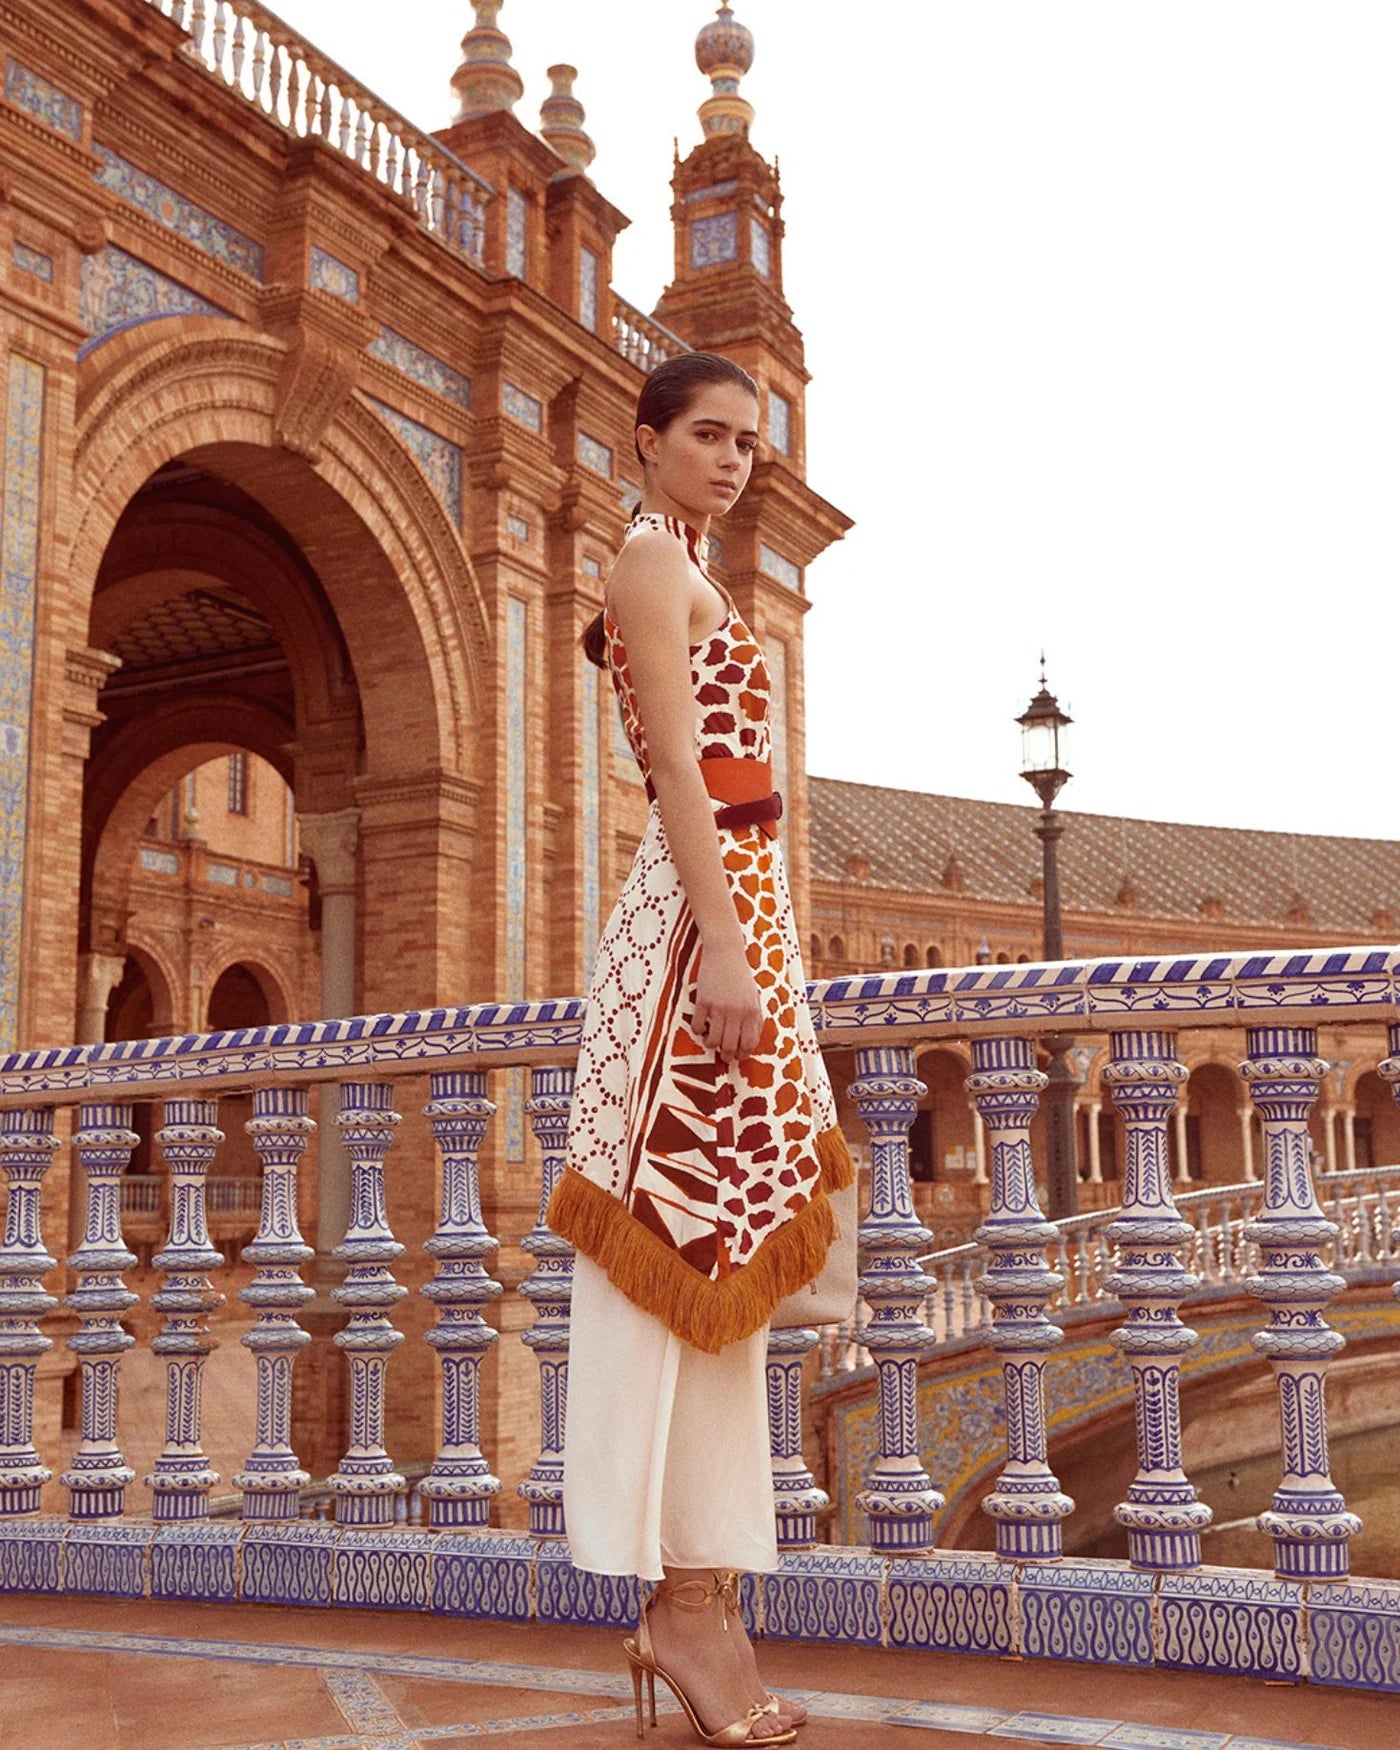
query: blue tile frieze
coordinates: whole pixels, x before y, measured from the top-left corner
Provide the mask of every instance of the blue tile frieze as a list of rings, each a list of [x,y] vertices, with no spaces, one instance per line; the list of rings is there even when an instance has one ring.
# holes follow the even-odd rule
[[[264,279],[264,251],[261,245],[150,174],[136,167],[102,144],[96,143],[92,149],[100,164],[95,180],[147,215],[151,219],[217,259],[256,280]]]
[[[83,107],[80,101],[66,93],[43,76],[9,56],[6,64],[4,96],[12,104],[77,143],[81,142],[83,127]]]
[[[80,272],[80,320],[92,337],[79,349],[80,358],[112,334],[136,324],[168,316],[192,314],[229,317],[231,312],[110,243],[96,253],[82,257]]]
[[[738,221],[736,213],[728,212],[693,220],[690,225],[690,266],[695,269],[736,261],[738,257]]]
[[[462,508],[462,453],[459,446],[392,407],[372,397],[367,398],[376,411],[394,431],[419,464],[456,526],[460,528]]]
[[[356,270],[319,246],[311,245],[309,261],[309,285],[347,302],[358,304],[360,300],[360,278]]]
[[[42,477],[42,442],[46,387],[45,368],[19,353],[11,353],[7,361],[5,395],[3,526],[0,530],[0,759],[0,1045],[12,1050],[16,1041],[23,922],[35,596],[37,591]]]
[[[51,257],[33,248],[16,238],[12,245],[12,259],[16,268],[49,284],[53,283],[54,273],[54,265]]]
[[[464,410],[471,406],[471,384],[466,376],[403,335],[385,325],[368,345],[367,351],[403,374]]]
[[[537,433],[543,433],[543,405],[540,400],[509,382],[503,382],[501,392],[501,403],[503,412],[514,421]]]

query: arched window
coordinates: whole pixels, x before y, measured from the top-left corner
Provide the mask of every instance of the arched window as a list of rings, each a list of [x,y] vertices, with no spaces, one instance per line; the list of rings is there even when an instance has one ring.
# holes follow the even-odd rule
[[[944,963],[942,952],[937,945],[928,945],[925,951],[925,967],[934,968],[941,967]]]
[[[814,933],[809,937],[809,957],[814,964],[822,958],[822,946],[820,937]]]
[[[997,964],[1010,964],[1010,955],[1005,950],[997,953],[995,959]]]
[[[905,968],[916,968],[919,963],[917,946],[912,943],[907,943],[903,950],[903,964]]]
[[[845,959],[846,952],[843,938],[838,935],[831,938],[829,946],[829,956],[832,961],[840,961]]]

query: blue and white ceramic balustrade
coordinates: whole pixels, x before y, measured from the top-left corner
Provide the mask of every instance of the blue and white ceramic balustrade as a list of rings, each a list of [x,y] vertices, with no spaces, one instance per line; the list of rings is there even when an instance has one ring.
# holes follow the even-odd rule
[[[914,1260],[932,1237],[914,1214],[907,1138],[926,1086],[918,1077],[912,1047],[865,1047],[856,1051],[857,1074],[847,1090],[871,1138],[871,1184],[869,1210],[858,1234],[868,1262],[858,1286],[871,1314],[863,1339],[876,1367],[879,1408],[879,1450],[857,1503],[868,1520],[870,1548],[885,1553],[911,1553],[929,1548],[933,1542],[933,1517],[945,1503],[921,1462],[917,1409],[918,1363],[937,1339],[923,1319],[924,1302],[932,1285]]]
[[[575,1076],[573,1067],[534,1068],[526,1108],[541,1151],[541,1195],[535,1227],[521,1242],[522,1249],[536,1261],[530,1274],[518,1287],[536,1310],[536,1323],[522,1334],[522,1342],[533,1351],[539,1363],[541,1449],[526,1479],[518,1486],[518,1493],[529,1505],[529,1527],[533,1535],[556,1538],[565,1536],[563,1505],[563,1459],[574,1248],[545,1225],[545,1214],[553,1191],[566,1162],[567,1133]]]
[[[181,1099],[165,1101],[163,1126],[156,1134],[169,1178],[169,1231],[166,1245],[152,1261],[165,1275],[165,1284],[151,1299],[152,1308],[164,1315],[164,1330],[153,1339],[152,1350],[166,1360],[166,1439],[153,1473],[144,1479],[152,1491],[152,1514],[157,1522],[195,1519],[207,1516],[209,1491],[220,1480],[202,1449],[202,1391],[205,1363],[215,1345],[207,1324],[208,1315],[225,1301],[209,1281],[208,1272],[223,1264],[223,1257],[211,1244],[207,1230],[206,1185],[208,1170],[224,1137],[217,1125],[217,1102]]]
[[[1400,1692],[1400,1582],[1349,1580],[1335,1550],[1355,1529],[1326,1471],[1325,1306],[1345,1280],[1347,1335],[1357,1342],[1394,1342],[1375,1283],[1400,1271],[1400,1238],[1393,1242],[1400,1164],[1328,1175],[1321,1216],[1297,1162],[1317,1070],[1310,1028],[1373,1028],[1346,1041],[1349,1056],[1372,1054],[1377,1021],[1391,1026],[1387,1079],[1400,1084],[1400,950],[907,970],[830,981],[810,993],[821,1045],[857,1053],[854,1099],[873,1139],[864,1285],[875,1315],[842,1357],[857,1369],[801,1403],[801,1347],[776,1337],[769,1357],[780,1566],[746,1583],[746,1601],[770,1635],[1222,1671]],[[487,1322],[497,1294],[475,1178],[493,1070],[531,1069],[544,1197],[562,1158],[569,1071],[586,1005],[571,999],[293,1024],[192,1038],[52,1048],[0,1060],[0,1130],[11,1188],[0,1266],[0,1368],[17,1366],[0,1398],[0,1591],[203,1598],[626,1625],[635,1620],[635,1584],[574,1571],[554,1518],[569,1259],[534,1224],[530,1292],[544,1425],[536,1462],[505,1479],[530,1502],[533,1530],[503,1531],[487,1523],[499,1484],[478,1444],[480,1360],[510,1343]],[[132,1304],[120,1218],[122,1177],[136,1143],[130,1100],[202,1103],[257,1088],[253,1134],[264,1164],[262,1221],[248,1253],[259,1401],[249,1402],[243,1521],[193,1516],[173,1525],[125,1512],[131,1474],[119,1443],[117,1382]],[[1261,1340],[1298,1412],[1287,1430],[1283,1484],[1265,1520],[1282,1573],[1192,1566],[1197,1515],[1175,1443],[1176,1370],[1195,1367],[1181,1312],[1200,1305],[1221,1332],[1249,1269],[1269,1319]],[[437,1528],[400,1523],[403,1482],[385,1444],[384,1368],[400,1337],[384,1168],[399,1081],[430,1075],[445,1189],[433,1255],[445,1389]],[[332,1481],[340,1522],[311,1525],[292,1516],[303,1495],[287,1414],[306,1250],[295,1227],[294,1172],[309,1128],[303,1089],[340,1077],[354,1203],[342,1255],[352,1443]],[[1039,1036],[1109,1037],[1111,1093],[1128,1135],[1125,1207],[1046,1224],[1035,1197],[1027,1127],[1037,1104]],[[921,1094],[915,1052],[937,1041],[970,1041],[994,1185],[982,1237],[990,1320],[971,1290],[976,1246],[930,1256],[908,1182],[908,1130]],[[1234,1028],[1253,1026],[1247,1073],[1268,1139],[1269,1181],[1175,1193],[1164,1181],[1164,1135],[1180,1105],[1173,1027]],[[1122,1505],[1133,1561],[1056,1559],[1067,1503],[1050,1470],[1046,1415],[1081,1416],[1083,1387],[1067,1353],[1086,1354],[1116,1326],[1126,1364],[1093,1362],[1095,1381],[1139,1416],[1139,1467]],[[73,1188],[83,1236],[62,1282],[48,1268],[37,1185],[61,1107],[77,1110]],[[56,1440],[58,1355],[41,1352],[46,1293],[68,1290],[64,1331],[82,1365],[82,1437],[64,1467]],[[957,1515],[972,1509],[990,1478],[999,1553],[935,1547],[938,1500],[924,1455]],[[203,1230],[172,1208],[180,1234],[165,1276],[201,1296]],[[874,1544],[800,1546],[852,1515],[860,1499]],[[830,1468],[808,1487],[800,1425],[810,1407]],[[42,1472],[62,1469],[72,1518],[46,1511]],[[941,1384],[950,1367],[977,1395],[951,1420]],[[1054,1318],[1088,1321],[1056,1355]],[[937,1271],[936,1336],[922,1318]],[[1005,1378],[1005,1455],[993,1397]],[[405,1462],[429,1457],[394,1434]],[[835,1511],[813,1526],[826,1490]],[[204,1179],[192,1160],[173,1175]]]
[[[1104,1287],[1124,1304],[1128,1319],[1112,1336],[1132,1369],[1139,1470],[1114,1516],[1128,1530],[1130,1562],[1136,1567],[1167,1570],[1188,1569],[1201,1564],[1201,1533],[1213,1518],[1182,1470],[1179,1376],[1181,1357],[1198,1339],[1179,1317],[1180,1302],[1197,1284],[1181,1265],[1179,1251],[1194,1238],[1195,1229],[1180,1217],[1172,1194],[1167,1129],[1189,1072],[1175,1057],[1175,1036],[1165,1032],[1130,1030],[1111,1033],[1111,1060],[1102,1073],[1127,1133],[1121,1216],[1104,1231],[1121,1249],[1121,1262]]]
[[[126,1487],[136,1479],[118,1445],[117,1404],[120,1359],[136,1340],[122,1328],[121,1317],[138,1299],[125,1285],[121,1273],[137,1262],[121,1238],[120,1185],[140,1138],[132,1127],[132,1108],[112,1101],[81,1104],[72,1145],[83,1179],[85,1217],[83,1242],[68,1261],[76,1283],[64,1303],[79,1316],[80,1328],[67,1342],[80,1359],[81,1440],[71,1465],[59,1480],[70,1492],[70,1516],[75,1520],[113,1520],[123,1515]]]
[[[43,1180],[58,1147],[52,1108],[10,1109],[0,1114],[0,1158],[6,1179],[7,1201],[3,1247],[0,1251],[0,1403],[7,1408],[0,1434],[0,1517],[38,1514],[44,1485],[53,1477],[32,1443],[36,1372],[39,1358],[51,1348],[51,1340],[39,1329],[39,1321],[57,1300],[42,1288],[42,1279],[57,1261],[45,1250],[41,1236],[40,1199]]]
[[[484,1071],[442,1072],[431,1077],[431,1100],[426,1108],[442,1159],[441,1219],[423,1249],[438,1261],[438,1272],[421,1292],[442,1311],[440,1321],[426,1336],[440,1358],[442,1369],[442,1444],[419,1489],[429,1504],[429,1525],[435,1529],[483,1528],[489,1523],[492,1499],[501,1488],[480,1448],[480,1364],[499,1337],[482,1314],[502,1293],[502,1285],[488,1274],[483,1261],[495,1252],[498,1241],[486,1231],[481,1212],[478,1154],[495,1106],[487,1097]]]
[[[316,1292],[302,1281],[298,1269],[315,1255],[300,1234],[297,1210],[297,1177],[301,1158],[316,1127],[309,1115],[307,1089],[297,1086],[260,1088],[254,1093],[253,1116],[246,1123],[263,1171],[260,1222],[255,1239],[241,1252],[244,1261],[255,1266],[255,1276],[238,1296],[257,1313],[256,1322],[240,1340],[257,1358],[256,1438],[245,1469],[232,1480],[243,1493],[243,1517],[250,1521],[283,1521],[299,1517],[301,1492],[312,1479],[300,1466],[291,1443],[292,1372],[297,1355],[312,1339],[298,1324],[297,1314]]]
[[[348,1324],[333,1337],[348,1359],[350,1412],[349,1447],[328,1485],[336,1497],[336,1520],[343,1525],[383,1527],[395,1523],[395,1500],[406,1488],[405,1478],[395,1470],[385,1447],[385,1380],[387,1360],[405,1338],[390,1322],[389,1312],[409,1291],[394,1278],[390,1267],[404,1249],[390,1232],[385,1201],[385,1159],[401,1116],[393,1110],[393,1086],[390,1082],[348,1081],[341,1085],[341,1105],[335,1118],[351,1168],[351,1210],[345,1239],[333,1252],[349,1266],[344,1281],[331,1290],[332,1298],[349,1312]]]
[[[1388,1038],[1390,1054],[1379,1066],[1379,1074],[1389,1085],[1395,1101],[1400,1105],[1400,1023],[1392,1023],[1388,1030]],[[1394,1250],[1400,1251],[1400,1219],[1391,1232],[1391,1245]],[[1400,1299],[1400,1280],[1396,1281],[1393,1290],[1394,1295]]]
[[[982,1509],[996,1521],[996,1552],[1006,1560],[1057,1559],[1062,1553],[1062,1522],[1074,1509],[1049,1467],[1044,1382],[1045,1360],[1064,1335],[1046,1316],[1047,1304],[1064,1279],[1048,1267],[1045,1246],[1058,1237],[1039,1206],[1029,1132],[1047,1077],[1036,1068],[1034,1042],[1025,1038],[991,1037],[972,1041],[973,1073],[965,1082],[989,1136],[992,1169],[990,1209],[975,1236],[989,1258],[980,1286],[993,1308],[989,1345],[1002,1356],[1006,1435],[1006,1464]]]
[[[1247,1029],[1249,1055],[1240,1068],[1263,1126],[1265,1157],[1264,1207],[1245,1231],[1261,1251],[1261,1267],[1245,1286],[1268,1308],[1270,1323],[1254,1340],[1256,1348],[1270,1360],[1276,1377],[1283,1441],[1284,1475],[1269,1510],[1258,1517],[1259,1528],[1274,1539],[1274,1566],[1281,1579],[1335,1579],[1348,1575],[1350,1539],[1362,1529],[1330,1477],[1324,1379],[1330,1358],[1346,1346],[1344,1337],[1325,1323],[1323,1310],[1345,1287],[1344,1279],[1324,1268],[1319,1253],[1339,1232],[1318,1207],[1312,1184],[1308,1120],[1328,1065],[1317,1056],[1317,1035],[1312,1027],[1261,1027]]]

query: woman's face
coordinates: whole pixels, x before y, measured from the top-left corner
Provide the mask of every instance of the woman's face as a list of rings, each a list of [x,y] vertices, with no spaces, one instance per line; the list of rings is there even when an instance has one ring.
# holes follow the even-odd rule
[[[750,477],[758,438],[757,397],[738,383],[704,384],[695,394],[688,408],[661,433],[646,425],[638,428],[638,440],[647,468],[649,489],[674,504],[690,522],[724,514],[740,496]]]

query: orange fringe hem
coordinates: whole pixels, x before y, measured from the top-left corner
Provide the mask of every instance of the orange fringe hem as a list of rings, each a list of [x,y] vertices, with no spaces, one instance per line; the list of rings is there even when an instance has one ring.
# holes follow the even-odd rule
[[[576,1169],[565,1170],[555,1188],[546,1213],[546,1224],[595,1262],[631,1301],[663,1322],[673,1333],[705,1352],[714,1353],[760,1329],[783,1298],[808,1284],[819,1274],[837,1230],[827,1193],[849,1186],[855,1169],[840,1126],[833,1126],[814,1140],[820,1172],[813,1198],[757,1249],[748,1262],[717,1282],[702,1276],[654,1233],[633,1218],[625,1205]]]

